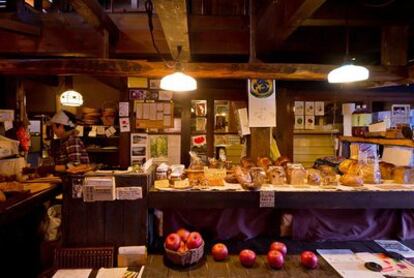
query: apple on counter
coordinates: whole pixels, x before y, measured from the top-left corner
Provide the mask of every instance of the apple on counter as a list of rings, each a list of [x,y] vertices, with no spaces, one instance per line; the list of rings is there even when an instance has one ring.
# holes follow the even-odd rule
[[[304,251],[303,253],[302,251],[300,258],[301,264],[307,268],[311,269],[315,269],[317,267],[318,263],[318,258],[316,254],[310,251]]]
[[[172,233],[168,235],[165,240],[165,245],[167,249],[171,250],[176,251],[180,248],[181,240],[180,236],[179,235],[175,233]]]
[[[284,256],[286,256],[287,252],[287,248],[285,244],[281,242],[273,242],[270,246],[269,250],[275,250],[280,252]]]
[[[284,256],[280,251],[274,250],[270,250],[267,255],[267,260],[269,265],[274,269],[280,269],[283,267],[284,263]]]
[[[228,256],[228,250],[226,245],[222,243],[216,243],[212,248],[211,252],[214,259],[214,260],[218,261],[222,261],[226,259]]]
[[[242,265],[246,267],[251,267],[255,264],[256,258],[256,253],[253,251],[249,249],[245,249],[241,251],[239,255],[239,259]]]
[[[182,241],[186,242],[190,234],[191,233],[187,230],[183,228],[179,228],[181,229],[178,229],[176,233],[179,235]]]
[[[201,246],[203,242],[203,240],[200,234],[201,233],[195,232],[191,232],[188,237],[186,242],[188,249],[195,249]]]

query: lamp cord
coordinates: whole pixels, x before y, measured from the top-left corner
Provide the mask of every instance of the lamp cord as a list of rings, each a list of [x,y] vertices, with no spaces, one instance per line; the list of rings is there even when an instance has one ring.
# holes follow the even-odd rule
[[[182,48],[181,46],[177,46],[177,50],[178,52],[176,58],[172,57],[175,62],[174,64],[170,64],[163,56],[161,52],[156,44],[153,32],[154,28],[153,23],[153,4],[151,0],[146,0],[145,5],[145,10],[147,14],[148,20],[148,25],[151,37],[152,43],[153,46],[157,53],[165,64],[170,68],[173,68],[179,63],[178,60],[181,53]]]

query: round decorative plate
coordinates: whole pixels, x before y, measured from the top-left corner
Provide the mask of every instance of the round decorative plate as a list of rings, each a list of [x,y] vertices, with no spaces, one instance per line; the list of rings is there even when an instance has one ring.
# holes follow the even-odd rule
[[[257,79],[252,79],[250,85],[250,91],[253,96],[260,98],[264,98],[269,96],[272,95],[273,91],[273,81],[271,80]]]

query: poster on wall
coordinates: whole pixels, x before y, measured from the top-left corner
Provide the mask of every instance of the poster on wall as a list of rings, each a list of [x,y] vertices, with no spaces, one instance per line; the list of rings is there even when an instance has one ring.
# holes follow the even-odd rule
[[[148,134],[144,133],[131,133],[131,165],[143,165],[145,162],[147,158],[147,150]]]
[[[149,138],[149,150],[150,158],[151,158],[156,162],[167,162],[168,164],[168,136],[166,135],[151,135]]]
[[[249,127],[276,127],[276,97],[275,80],[249,79],[248,82],[248,90],[249,112]]]

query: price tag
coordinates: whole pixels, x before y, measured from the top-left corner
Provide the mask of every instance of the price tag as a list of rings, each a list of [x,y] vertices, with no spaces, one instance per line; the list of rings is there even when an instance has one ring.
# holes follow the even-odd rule
[[[273,208],[275,205],[275,192],[273,191],[260,191],[260,202],[259,207],[262,208]]]

